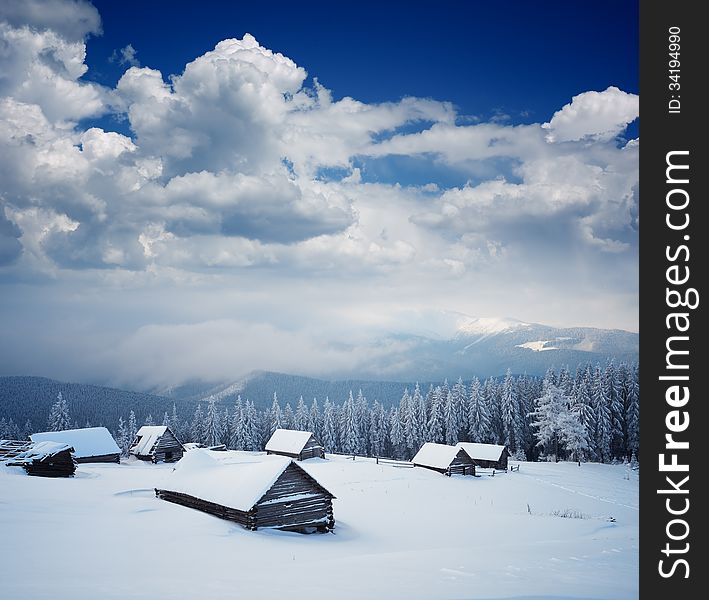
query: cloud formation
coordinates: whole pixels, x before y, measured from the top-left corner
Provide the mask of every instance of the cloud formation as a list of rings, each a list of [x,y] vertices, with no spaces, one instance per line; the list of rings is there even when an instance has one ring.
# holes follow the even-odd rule
[[[413,97],[371,104],[348,97],[336,100],[332,93],[287,56],[262,46],[252,35],[222,41],[171,77],[137,62],[138,48],[128,45],[115,56],[127,68],[114,89],[86,81],[86,37],[102,30],[96,8],[83,0],[9,1],[0,6],[0,281],[30,280],[41,286],[148,288],[167,284],[199,288],[202,300],[231,290],[259,289],[264,296],[237,319],[220,303],[221,321],[207,311],[189,315],[190,327],[174,330],[196,338],[222,324],[235,336],[271,339],[276,346],[312,348],[294,362],[260,353],[261,368],[306,370],[308,361],[339,366],[314,350],[319,344],[333,349],[331,335],[342,335],[341,323],[353,323],[346,335],[355,335],[366,296],[377,295],[375,322],[401,326],[400,310],[447,309],[470,314],[515,316],[530,321],[636,327],[638,140],[622,145],[619,138],[638,114],[638,97],[613,87],[577,94],[544,123],[517,125],[502,117],[472,124],[449,102]],[[142,342],[158,348],[183,343],[136,311],[126,325],[121,363]],[[131,136],[81,124],[102,114],[128,119]],[[291,338],[277,316],[288,313],[295,321],[312,323],[318,336]],[[413,160],[428,184],[412,185],[395,167],[397,159]],[[456,173],[466,184],[449,185],[436,175],[442,168]],[[335,301],[342,310],[331,321],[317,318]],[[391,171],[391,184],[376,180],[374,164]],[[204,354],[205,374],[214,359]],[[598,303],[582,303],[595,292]],[[560,299],[551,310],[548,295]],[[270,314],[261,312],[267,297]]]

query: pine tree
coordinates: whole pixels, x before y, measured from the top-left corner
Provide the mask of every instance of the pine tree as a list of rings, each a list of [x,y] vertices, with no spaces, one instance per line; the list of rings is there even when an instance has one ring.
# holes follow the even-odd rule
[[[295,415],[295,429],[302,431],[312,431],[312,429],[309,429],[309,412],[302,395],[301,395],[297,404]]]
[[[371,416],[370,439],[370,454],[373,456],[384,456],[385,448],[387,433],[387,421],[386,414],[382,405],[376,400],[374,400]]]
[[[436,443],[442,443],[444,440],[444,427],[443,422],[444,418],[443,411],[442,389],[439,385],[433,391],[431,402],[431,410],[428,425],[428,441]]]
[[[467,432],[467,417],[466,404],[467,394],[465,384],[460,376],[451,389],[451,406],[452,414],[449,422],[448,417],[446,426],[448,439],[456,441],[448,442],[454,444],[465,439]],[[455,431],[448,431],[449,427]]]
[[[270,410],[269,421],[269,438],[275,430],[280,428],[284,428],[283,421],[283,414],[280,407],[277,396],[276,392],[274,392],[272,405]]]
[[[150,414],[149,413],[145,420],[144,425],[148,426],[152,426],[154,425],[154,421],[152,415]]]
[[[544,448],[548,454],[552,454],[557,461],[559,457],[559,444],[561,435],[563,414],[568,413],[569,398],[553,383],[547,382],[544,388],[543,395],[536,399],[534,411],[531,413],[532,425],[536,430],[537,445]]]
[[[28,419],[27,419],[24,426],[22,430],[22,439],[27,440],[29,440],[32,433],[34,433],[34,429],[32,424],[30,420]]]
[[[394,458],[400,459],[407,458],[407,452],[408,452],[406,444],[405,433],[397,407],[392,406],[389,415],[389,436],[392,447]]]
[[[247,416],[243,406],[241,396],[238,394],[236,401],[231,421],[229,447],[236,450],[245,450],[249,449],[250,443],[247,427]]]
[[[72,428],[72,426],[67,403],[61,391],[57,394],[57,400],[52,406],[50,412],[48,423],[48,427],[50,431],[62,431]]]
[[[612,418],[611,412],[609,407],[610,403],[606,393],[606,387],[604,386],[603,375],[600,367],[596,367],[593,374],[592,403],[596,418],[596,424],[595,447],[599,459],[603,462],[609,462],[611,458]]]
[[[518,443],[521,438],[521,416],[519,413],[519,402],[517,397],[513,379],[510,368],[508,369],[502,386],[501,403],[501,410],[503,426],[504,430],[505,442],[509,449],[511,454],[516,454],[518,449]]]
[[[216,406],[216,399],[212,398],[209,400],[204,427],[204,435],[205,439],[204,443],[208,446],[216,446],[220,444],[222,431],[221,422],[221,417]]]
[[[483,394],[490,421],[490,437],[489,442],[500,444],[505,444],[505,432],[502,419],[501,404],[499,394],[498,385],[491,376],[485,382],[483,389]]]
[[[174,435],[179,437],[177,439],[181,439],[185,438],[183,429],[180,422],[175,403],[173,403],[172,413],[169,422],[169,426]]]
[[[127,429],[128,433],[128,444],[129,450],[133,443],[137,435],[138,429],[136,415],[132,409],[129,414],[128,425]]]
[[[339,426],[341,449],[344,454],[356,454],[359,444],[357,437],[358,435],[355,418],[355,403],[351,389],[348,398],[342,408]]]
[[[162,425],[165,426],[169,427],[170,425],[170,417],[168,412],[166,411],[165,410],[163,418]]]
[[[398,416],[400,420],[403,431],[404,441],[406,447],[409,453],[415,452],[417,443],[416,434],[416,427],[412,407],[411,397],[407,386],[404,391],[400,400],[398,411]]]
[[[425,443],[427,437],[428,423],[428,419],[425,399],[421,393],[418,381],[415,385],[414,392],[410,402],[412,410],[413,431],[414,445],[413,449],[414,453]]]
[[[633,368],[628,370],[626,382],[627,392],[627,406],[626,411],[627,433],[627,450],[633,455],[637,457],[639,453],[639,377],[638,367],[636,364]]]
[[[294,412],[289,402],[287,402],[283,412],[283,427],[286,429],[295,429],[295,417]]]
[[[603,383],[611,417],[611,428],[610,455],[614,458],[622,458],[625,454],[624,432],[625,424],[625,417],[623,405],[622,390],[622,385],[618,378],[618,372],[612,359],[606,366],[603,376]]]
[[[444,418],[445,442],[449,445],[455,445],[458,441],[458,423],[456,417],[456,410],[454,405],[453,394],[452,390],[448,392],[448,393],[445,399],[443,412]]]
[[[206,433],[205,430],[205,416],[201,404],[198,404],[193,417],[190,430],[191,439],[194,443],[205,444]]]
[[[337,452],[338,448],[337,431],[337,420],[332,402],[326,396],[323,412],[323,423],[322,442],[326,452],[331,453]]]
[[[577,411],[567,409],[565,404],[564,409],[559,418],[560,437],[566,449],[570,452],[573,459],[580,463],[585,452],[589,449],[588,436],[585,428],[581,422]]]
[[[468,436],[470,441],[480,443],[484,443],[490,440],[491,436],[490,425],[490,420],[484,399],[480,382],[478,378],[474,377],[470,385],[470,390],[468,402]]]
[[[130,445],[132,440],[129,439],[128,429],[125,422],[122,417],[119,417],[119,421],[116,441],[121,451],[122,456],[127,456]]]
[[[322,418],[319,407],[318,403],[317,398],[313,398],[309,414],[309,430],[313,432],[317,440],[322,440]]]
[[[355,403],[355,419],[356,441],[356,454],[367,456],[369,449],[370,411],[367,400],[364,396],[360,388]]]
[[[246,449],[252,451],[260,451],[263,447],[261,429],[259,415],[252,401],[247,400],[245,411]]]

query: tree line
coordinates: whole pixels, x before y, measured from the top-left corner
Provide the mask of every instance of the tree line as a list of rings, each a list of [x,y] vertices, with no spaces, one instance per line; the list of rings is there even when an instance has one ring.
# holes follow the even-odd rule
[[[134,411],[120,418],[114,433],[117,442],[126,454],[141,424],[167,424],[182,442],[194,442],[209,446],[224,445],[231,449],[261,451],[276,427],[312,431],[325,447],[326,452],[411,459],[425,441],[452,444],[462,441],[505,444],[515,459],[532,460],[553,458],[609,462],[639,457],[639,370],[637,364],[611,363],[579,367],[573,375],[567,368],[549,369],[543,378],[507,373],[504,378],[473,379],[465,384],[461,378],[451,385],[447,380],[424,391],[417,384],[411,389],[405,389],[398,404],[387,409],[376,399],[371,402],[360,391],[337,403],[326,397],[322,403],[315,398],[307,404],[302,395],[293,407],[289,401],[283,405],[275,392],[270,408],[258,411],[253,402],[238,395],[229,405],[212,400],[198,404],[194,413],[187,419],[179,415],[175,405],[158,420],[148,414],[140,425]],[[51,411],[47,426],[51,430],[72,428],[66,401],[60,393]],[[0,423],[0,437],[18,438],[32,432],[32,423],[26,423],[23,429],[2,419]]]

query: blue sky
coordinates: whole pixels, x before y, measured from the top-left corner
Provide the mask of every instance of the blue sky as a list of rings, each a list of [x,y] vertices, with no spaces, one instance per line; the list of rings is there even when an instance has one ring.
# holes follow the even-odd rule
[[[123,2],[71,0],[9,0],[0,9],[0,144],[6,160],[0,170],[0,324],[9,334],[0,349],[4,371],[70,378],[153,384],[189,377],[227,378],[254,367],[320,375],[359,373],[368,351],[386,352],[385,336],[440,328],[442,314],[451,316],[442,336],[451,334],[460,315],[518,318],[529,322],[637,329],[638,6],[636,2],[516,2],[358,3],[354,6],[325,3]],[[249,352],[223,352],[236,339],[248,340]],[[185,356],[177,369],[161,358],[168,352]],[[213,348],[197,360],[190,354],[195,346]]]

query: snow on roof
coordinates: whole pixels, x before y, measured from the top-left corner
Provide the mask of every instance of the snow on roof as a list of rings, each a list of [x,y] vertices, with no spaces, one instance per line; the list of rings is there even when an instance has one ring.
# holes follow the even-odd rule
[[[505,445],[500,445],[466,442],[458,442],[457,446],[464,449],[467,454],[473,459],[492,461],[498,461],[500,458],[505,448]]]
[[[211,502],[243,511],[249,511],[269,489],[292,462],[291,458],[274,455],[259,456],[250,461],[226,464],[213,458],[207,450],[195,449],[184,455],[176,465],[175,470],[164,484],[164,489],[182,493]]]
[[[0,450],[8,451],[6,455],[0,452],[0,458],[10,464],[18,465],[31,463],[35,460],[41,460],[47,457],[53,456],[63,451],[72,450],[72,448],[69,444],[50,441],[32,442],[22,442],[2,440],[0,443]]]
[[[158,440],[167,430],[167,426],[162,425],[160,426],[142,426],[138,431],[136,436],[141,439],[131,447],[130,452],[139,455],[145,455],[149,454]]]
[[[291,454],[299,454],[303,449],[313,434],[310,432],[297,430],[283,429],[276,429],[267,443],[265,449],[266,451],[277,452],[283,452]]]
[[[449,467],[461,449],[459,447],[442,444],[426,442],[421,448],[411,461],[414,464],[431,467],[444,469]]]
[[[51,432],[44,432],[32,434],[29,438],[34,442],[50,441],[57,442],[62,442],[68,444],[74,448],[74,454],[76,458],[82,458],[120,453],[120,450],[107,428],[103,427],[93,427],[91,428],[85,428]]]

